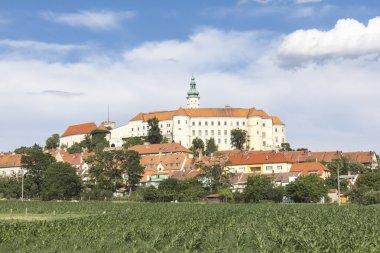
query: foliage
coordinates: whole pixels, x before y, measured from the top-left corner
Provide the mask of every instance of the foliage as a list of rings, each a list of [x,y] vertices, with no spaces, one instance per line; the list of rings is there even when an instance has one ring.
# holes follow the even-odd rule
[[[191,145],[190,149],[193,153],[194,156],[199,156],[200,152],[202,152],[203,154],[204,146],[205,146],[203,140],[197,137],[192,141],[192,147]]]
[[[247,138],[247,132],[246,130],[238,129],[232,129],[231,132],[231,145],[237,149],[242,150],[244,147],[245,142],[246,144]]]
[[[28,215],[43,215],[55,220],[46,221],[26,222],[15,220],[2,220],[0,228],[0,252],[159,252],[328,252],[379,252],[380,214],[378,206],[344,206],[311,204],[277,205],[260,204],[250,205],[218,205],[146,203],[79,202],[75,203],[40,202],[0,201],[0,216],[9,219],[12,208],[14,217],[25,217],[25,208],[28,208]],[[77,218],[56,219],[58,217],[69,217],[76,214]]]
[[[286,195],[292,199],[296,202],[305,203],[315,203],[319,202],[322,198],[327,196],[327,189],[324,184],[324,180],[320,178],[315,174],[309,174],[311,175],[302,176],[298,177],[294,182],[292,182],[286,186]]]
[[[380,202],[375,202],[380,199],[378,197],[380,190],[380,172],[373,172],[371,173],[367,173],[360,175],[356,182],[354,189],[349,193],[350,198],[351,202],[361,204],[380,204]]]
[[[45,148],[49,150],[51,149],[55,149],[59,147],[59,138],[60,140],[59,134],[53,134],[53,135],[49,137],[46,141],[46,145]]]
[[[67,152],[71,154],[77,154],[82,152],[82,148],[81,144],[77,143],[72,144],[68,149],[67,147]]]
[[[21,166],[28,171],[25,177],[27,182],[26,189],[28,190],[27,194],[31,197],[39,197],[41,190],[43,175],[50,165],[56,161],[54,157],[47,153],[44,153],[38,146],[34,146],[27,149],[21,158]]]
[[[126,149],[130,148],[131,147],[136,145],[140,145],[144,144],[145,140],[145,137],[136,137],[138,136],[134,137],[123,138],[123,148]]]
[[[337,175],[337,171],[339,168],[339,174],[342,175],[347,175],[350,171],[350,173],[355,174],[366,172],[368,169],[363,165],[359,163],[351,162],[353,161],[349,158],[344,156],[340,156],[340,157],[334,159],[326,165],[329,168],[332,175]]]
[[[0,198],[9,198],[7,199],[14,198],[20,198],[21,196],[21,177],[17,177],[16,176],[12,177],[0,177]]]
[[[280,151],[293,151],[293,150],[290,145],[289,143],[283,143],[282,142]]]
[[[17,154],[25,154],[31,149],[38,149],[42,150],[42,147],[37,144],[35,144],[31,147],[22,146],[20,147],[15,149],[14,152]]]
[[[74,198],[79,196],[81,191],[81,181],[80,177],[76,173],[76,169],[71,166],[70,164],[61,162],[57,162],[50,165],[47,170],[44,174],[43,179],[41,195],[43,200],[61,199],[69,199]]]
[[[154,118],[150,118],[148,121],[148,128],[147,141],[152,144],[157,144],[162,142],[163,138],[161,131],[159,127],[159,122],[157,118],[155,116]]]
[[[210,139],[206,141],[206,152],[205,152],[207,156],[208,156],[215,153],[217,150],[218,152],[218,147],[215,142],[215,139],[214,138],[210,138]]]
[[[129,188],[129,194],[131,194],[132,190],[133,187],[139,183],[143,173],[144,173],[144,167],[140,165],[140,155],[138,152],[130,150],[131,151],[122,151],[124,152],[123,156],[125,157],[122,166],[123,173],[126,175],[126,181],[127,185]]]
[[[338,189],[337,175],[335,174],[336,175],[331,174],[328,178],[325,179],[325,184],[328,189]],[[347,190],[348,188],[347,180],[342,180],[341,178],[340,183],[340,189],[343,190]]]
[[[272,181],[271,177],[264,175],[258,175],[256,176],[252,176],[248,177],[247,185],[243,193],[245,203],[246,202],[252,202],[257,203],[263,200],[269,200],[277,202],[281,202],[284,194],[282,187],[276,187]]]
[[[84,200],[111,200],[113,197],[113,192],[110,190],[104,189],[96,185],[90,188],[85,188],[81,195],[81,198]]]
[[[217,193],[219,189],[227,187],[231,186],[229,180],[228,176],[224,173],[224,168],[223,164],[219,162],[214,162],[216,163],[211,163],[210,165],[200,164],[199,165],[203,170],[204,171],[204,175],[200,176],[202,177],[201,179],[204,186],[212,193]]]

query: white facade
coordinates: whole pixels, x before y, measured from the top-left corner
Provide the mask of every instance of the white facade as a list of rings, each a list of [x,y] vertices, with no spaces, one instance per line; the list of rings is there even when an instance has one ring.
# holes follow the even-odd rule
[[[192,146],[193,139],[198,138],[202,139],[206,145],[207,140],[214,138],[219,150],[230,150],[234,148],[231,145],[231,130],[236,129],[241,129],[246,130],[248,139],[247,145],[250,150],[271,150],[280,148],[282,143],[286,143],[285,130],[285,125],[276,117],[270,116],[263,111],[252,108],[248,109],[227,107],[223,108],[199,108],[199,94],[196,90],[194,77],[190,84],[191,88],[187,94],[187,109],[179,108],[179,110],[155,112],[145,114],[141,113],[129,121],[127,125],[111,130],[110,145],[114,147],[118,147],[122,146],[123,138],[142,136],[147,136],[148,132],[148,124],[147,122],[149,118],[157,117],[159,121],[159,126],[163,136],[188,148]]]
[[[3,177],[20,176],[24,173],[25,175],[26,171],[26,170],[20,167],[6,167],[4,168],[0,168],[0,178],[1,176]]]
[[[72,135],[68,136],[60,137],[60,145],[58,146],[62,147],[62,145],[67,146],[65,147],[70,147],[75,143],[79,143],[85,139],[86,134],[80,134],[78,135]]]

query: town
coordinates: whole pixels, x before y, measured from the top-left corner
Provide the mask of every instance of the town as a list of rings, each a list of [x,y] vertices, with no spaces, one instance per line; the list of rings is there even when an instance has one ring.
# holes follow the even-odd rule
[[[133,193],[149,188],[160,189],[160,183],[187,181],[197,184],[207,190],[195,198],[180,198],[174,194],[169,197],[155,199],[164,201],[195,200],[199,201],[206,198],[210,201],[248,201],[272,200],[278,202],[328,202],[345,203],[350,200],[350,193],[354,202],[366,202],[353,194],[358,178],[371,172],[378,170],[378,155],[373,151],[346,152],[342,151],[322,151],[314,152],[304,148],[293,150],[286,141],[285,125],[278,116],[271,116],[263,110],[254,108],[233,108],[229,106],[222,108],[201,108],[194,75],[190,82],[190,87],[186,97],[187,107],[171,111],[160,111],[136,114],[127,125],[116,127],[115,121],[105,121],[98,125],[93,122],[69,126],[61,135],[55,134],[49,137],[44,148],[34,147],[51,156],[55,161],[69,164],[83,183],[83,191],[72,195],[61,195],[62,198],[98,199],[129,196]],[[292,197],[291,193],[281,192],[279,196],[274,197],[262,196],[258,199],[248,197],[247,190],[259,183],[249,179],[261,177],[266,179],[270,186],[266,191],[285,187],[308,176],[314,176],[315,184],[322,181],[324,190],[316,199],[306,195],[302,198]],[[21,147],[14,152],[0,153],[0,174],[4,179],[15,178],[17,182],[29,174],[22,157],[30,154],[29,150],[34,148]],[[40,195],[25,191],[5,194],[7,186],[2,184],[3,197],[34,198]],[[123,151],[132,151],[138,154],[137,162],[117,159]],[[129,182],[132,176],[125,172],[125,167],[136,166],[133,184]],[[94,187],[109,193],[95,195]],[[149,191],[145,191],[144,200],[150,200]],[[111,159],[106,159],[104,153],[111,155]],[[122,166],[122,162],[134,164]],[[83,194],[91,190],[93,194]],[[60,196],[50,196],[50,200]]]

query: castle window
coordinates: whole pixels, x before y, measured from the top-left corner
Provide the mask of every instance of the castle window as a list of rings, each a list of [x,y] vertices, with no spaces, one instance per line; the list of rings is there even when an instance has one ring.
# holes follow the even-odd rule
[[[275,142],[278,143],[278,137],[275,137]]]
[[[138,127],[137,130],[138,131],[141,129]]]
[[[257,131],[257,135],[260,135],[260,133],[261,132]]]
[[[262,126],[265,127],[265,123],[263,123]]]
[[[208,130],[205,130],[205,134],[207,137],[208,133]]]
[[[263,145],[265,148],[266,144],[266,141],[263,141]]]
[[[192,130],[192,135],[195,135],[195,130]]]
[[[195,126],[195,121],[193,121],[192,124],[192,126]]]
[[[214,126],[214,122],[212,120],[211,122],[211,126]]]
[[[236,125],[239,126],[239,122],[237,120]]]
[[[218,144],[221,144],[221,140],[222,139],[218,138]]]
[[[218,134],[220,137],[221,133],[221,130],[218,130]]]
[[[211,135],[214,135],[214,130],[211,130]]]
[[[206,120],[205,125],[206,126],[208,126],[208,122]]]
[[[245,122],[243,120],[242,125],[245,126]]]
[[[227,130],[224,130],[224,135],[227,135]]]
[[[224,143],[227,144],[227,139],[224,139]]]
[[[262,137],[265,138],[266,138],[266,133],[264,132],[262,132]]]
[[[145,126],[143,126],[143,130],[145,130]]]
[[[275,132],[277,132],[277,128],[275,128]]]
[[[224,125],[227,126],[227,121],[224,121]]]
[[[201,126],[201,121],[199,121],[199,126]]]
[[[200,136],[202,135],[202,131],[200,129],[198,132],[199,137]]]
[[[163,126],[163,124],[160,124],[160,128],[164,127]]]
[[[134,130],[132,127],[131,129],[132,133]]]
[[[178,120],[178,124],[180,124],[180,120]]]
[[[219,122],[218,120],[218,126],[222,125],[221,124],[220,120]]]

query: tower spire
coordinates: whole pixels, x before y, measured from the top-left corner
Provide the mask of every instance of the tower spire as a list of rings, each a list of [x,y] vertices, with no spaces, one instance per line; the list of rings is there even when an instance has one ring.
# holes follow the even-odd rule
[[[190,89],[187,93],[187,108],[191,109],[194,108],[199,108],[199,99],[200,101],[199,93],[196,88],[196,84],[194,74],[192,74],[190,85]]]

